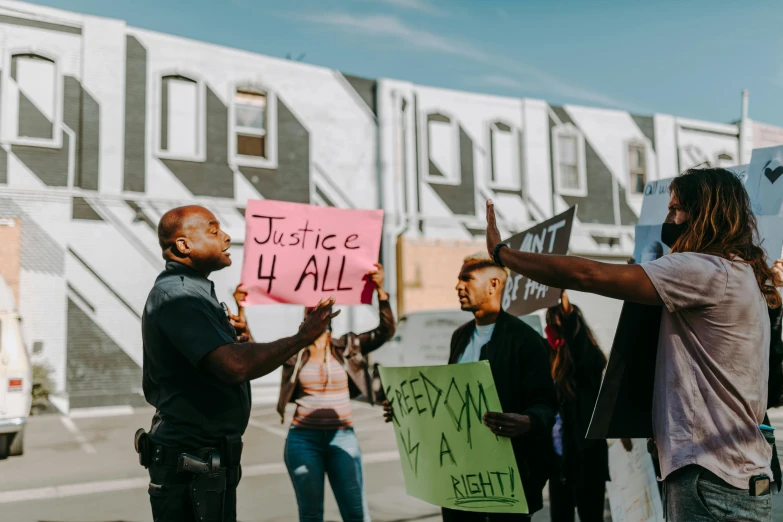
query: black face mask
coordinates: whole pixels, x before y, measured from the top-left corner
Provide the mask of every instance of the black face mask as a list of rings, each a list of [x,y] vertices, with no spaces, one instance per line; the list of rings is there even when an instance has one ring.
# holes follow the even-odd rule
[[[661,240],[667,247],[671,248],[687,228],[687,221],[679,224],[671,223],[663,223],[661,233]]]

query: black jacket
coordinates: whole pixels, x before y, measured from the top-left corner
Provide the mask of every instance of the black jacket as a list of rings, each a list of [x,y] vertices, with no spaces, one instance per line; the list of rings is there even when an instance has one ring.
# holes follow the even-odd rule
[[[574,306],[575,310],[565,318],[562,327],[565,345],[559,349],[568,349],[575,365],[574,380],[574,397],[561,398],[559,411],[562,423],[563,451],[563,477],[574,487],[578,488],[589,483],[602,483],[609,480],[608,455],[608,448],[606,440],[585,438],[592,416],[601,385],[606,359],[600,349],[591,343],[584,324],[576,312],[578,307]]]
[[[783,306],[776,309],[769,308],[769,312],[771,327],[771,340],[769,362],[770,362],[768,388],[768,408],[780,407],[783,403]],[[783,477],[781,473],[781,468],[776,449],[777,443],[773,447],[773,456],[771,466],[774,480],[777,485],[778,491],[780,491]],[[769,425],[769,420],[767,415],[765,415],[764,423]]]
[[[556,394],[550,371],[547,349],[541,336],[527,324],[505,312],[501,312],[490,340],[481,350],[480,359],[489,362],[503,412],[529,415],[531,422],[531,431],[524,435],[511,440],[531,515],[543,507],[542,490],[547,480],[552,462],[552,430],[556,405]],[[471,321],[458,328],[452,336],[449,364],[456,364],[470,341],[475,329],[475,322]]]
[[[768,408],[778,407],[783,405],[783,328],[782,324],[783,314],[783,306],[776,309],[768,308],[771,328],[771,339],[769,363],[770,361],[768,392]]]

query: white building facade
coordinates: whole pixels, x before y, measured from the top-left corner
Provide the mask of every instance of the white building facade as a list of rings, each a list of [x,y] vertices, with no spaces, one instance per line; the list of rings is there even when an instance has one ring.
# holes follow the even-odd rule
[[[174,206],[197,203],[212,209],[233,238],[234,259],[240,259],[244,234],[244,209],[248,199],[273,199],[349,208],[382,208],[386,211],[383,256],[393,300],[403,293],[400,246],[405,241],[471,242],[484,234],[484,201],[495,200],[505,232],[515,232],[578,203],[577,223],[571,245],[574,253],[622,262],[630,256],[645,181],[672,176],[704,161],[719,165],[746,162],[753,146],[749,119],[735,125],[689,120],[666,115],[640,116],[621,111],[574,106],[552,106],[541,100],[501,97],[431,88],[393,80],[366,80],[328,69],[128,27],[123,21],[87,16],[18,2],[0,1],[0,215],[2,226],[21,226],[21,234],[7,234],[20,244],[0,264],[0,273],[15,291],[34,362],[50,366],[59,408],[141,404],[141,315],[146,296],[163,265],[154,229],[161,214]],[[262,307],[248,312],[256,340],[269,340],[293,333],[303,312],[298,307]],[[607,349],[620,305],[606,300],[578,296]],[[370,306],[349,309],[334,327],[338,331],[371,327],[378,317]],[[214,275],[218,297],[229,303],[241,269],[238,264]],[[278,373],[257,382],[257,399],[275,397]],[[765,139],[779,135],[766,128]]]

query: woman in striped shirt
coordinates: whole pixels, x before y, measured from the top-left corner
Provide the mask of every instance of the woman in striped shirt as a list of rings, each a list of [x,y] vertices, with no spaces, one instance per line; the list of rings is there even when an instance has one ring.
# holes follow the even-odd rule
[[[347,522],[364,522],[370,520],[364,493],[361,457],[358,441],[353,429],[351,399],[360,395],[373,404],[374,398],[366,355],[380,347],[394,335],[395,321],[386,293],[383,288],[384,274],[383,267],[379,264],[367,275],[375,285],[378,296],[380,323],[374,330],[360,334],[349,333],[333,340],[330,328],[310,346],[304,349],[284,364],[278,409],[283,423],[286,405],[291,402],[296,404],[294,416],[287,438],[284,452],[285,460],[296,494],[299,510],[299,520],[303,522],[322,522],[324,510],[325,475],[329,475],[329,480],[343,520]]]

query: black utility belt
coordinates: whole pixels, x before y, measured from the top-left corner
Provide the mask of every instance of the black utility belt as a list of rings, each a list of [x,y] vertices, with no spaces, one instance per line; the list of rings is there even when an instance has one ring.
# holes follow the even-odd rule
[[[153,464],[172,467],[176,467],[178,471],[198,474],[216,472],[222,468],[238,468],[240,463],[242,448],[241,436],[225,436],[220,443],[213,446],[200,448],[163,446],[153,443],[148,435],[142,428],[136,431],[134,442],[135,449],[139,457],[139,463],[146,468]]]

